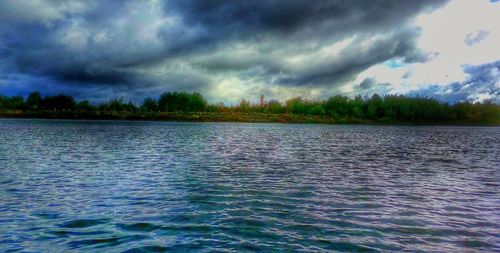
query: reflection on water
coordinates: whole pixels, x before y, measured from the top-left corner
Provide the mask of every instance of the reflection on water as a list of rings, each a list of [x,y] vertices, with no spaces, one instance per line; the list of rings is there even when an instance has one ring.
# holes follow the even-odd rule
[[[117,252],[208,251],[301,251],[306,252],[351,251],[500,251],[500,169],[500,129],[468,127],[410,127],[195,123],[15,120],[0,120],[0,251],[60,251],[77,250]]]

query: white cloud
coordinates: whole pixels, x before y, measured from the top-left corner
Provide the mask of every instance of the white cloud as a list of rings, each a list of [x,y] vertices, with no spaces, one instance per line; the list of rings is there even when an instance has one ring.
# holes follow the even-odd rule
[[[444,85],[454,82],[462,82],[467,79],[467,75],[464,71],[464,66],[485,64],[500,60],[500,4],[490,2],[486,0],[477,1],[461,0],[452,0],[443,8],[430,13],[423,13],[416,18],[414,24],[421,29],[421,35],[418,40],[417,46],[425,52],[436,54],[429,62],[409,64],[392,68],[386,64],[375,65],[359,74],[355,81],[351,82],[349,86],[357,85],[366,78],[374,78],[379,82],[391,83],[391,93],[403,93],[433,84]],[[481,38],[474,42],[468,44],[466,40],[481,34]]]
[[[418,42],[418,46],[423,50],[427,52],[435,52],[438,54],[435,59],[422,66],[415,66],[415,79],[421,83],[428,83],[434,80],[434,83],[446,83],[452,81],[462,81],[465,77],[461,72],[464,65],[478,65],[492,62],[500,59],[500,25],[500,4],[495,4],[485,0],[480,1],[454,0],[442,9],[430,14],[423,14],[417,18],[416,25],[422,28],[422,34]],[[470,46],[465,42],[466,38],[472,34],[480,33],[481,31],[488,34],[482,40]]]

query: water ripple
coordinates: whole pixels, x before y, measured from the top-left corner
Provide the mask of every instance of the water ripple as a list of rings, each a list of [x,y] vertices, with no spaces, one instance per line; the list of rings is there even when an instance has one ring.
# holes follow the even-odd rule
[[[16,120],[0,120],[0,251],[47,252],[87,251],[124,252],[168,252],[172,251],[231,252],[490,252],[500,251],[500,170],[500,129],[469,127],[403,127],[198,123]]]

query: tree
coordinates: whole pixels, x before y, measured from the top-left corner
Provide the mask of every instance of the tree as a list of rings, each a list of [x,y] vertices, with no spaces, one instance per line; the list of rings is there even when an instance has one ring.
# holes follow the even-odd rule
[[[22,96],[15,96],[11,97],[7,96],[1,96],[0,94],[0,109],[13,110],[21,110],[25,109],[26,105],[26,104]]]
[[[180,112],[178,111],[187,112],[196,112],[205,110],[207,106],[207,102],[200,93],[174,92],[169,92],[161,94],[158,104],[160,110],[166,112]]]
[[[383,109],[381,106],[383,101],[381,97],[377,94],[376,93],[367,101],[366,106],[367,106],[366,113],[367,117],[370,119],[376,120],[382,118],[384,113]]]
[[[130,101],[128,103],[124,104],[123,105],[123,110],[129,112],[136,112],[137,110],[137,108],[135,104]]]
[[[41,100],[41,96],[40,92],[32,92],[34,93],[30,93],[27,99],[27,108],[31,110],[38,110],[40,107]]]
[[[158,111],[158,102],[154,99],[150,97],[147,97],[143,102],[141,108],[141,110],[151,112]]]
[[[203,111],[206,108],[207,104],[206,100],[203,97],[200,93],[195,92],[190,95],[187,109],[188,111],[195,112]]]
[[[77,109],[80,111],[90,112],[95,111],[95,109],[90,103],[88,100],[82,100],[84,101],[80,101],[77,105]]]
[[[251,106],[249,101],[244,98],[242,98],[239,104],[237,109],[241,112],[247,112],[249,110],[250,106]]]
[[[52,96],[48,96],[41,100],[41,108],[47,110],[57,110],[70,111],[76,108],[76,104],[73,97],[64,95],[60,95]]]
[[[344,117],[348,116],[349,112],[348,102],[348,98],[343,96],[337,95],[338,96],[331,97],[326,101],[325,105],[325,109],[328,114],[333,118]]]
[[[298,97],[287,100],[285,103],[287,113],[298,114],[306,114],[306,112],[303,101],[301,97]]]
[[[285,108],[283,106],[278,100],[272,99],[266,103],[266,112],[276,114],[283,113],[285,112]]]

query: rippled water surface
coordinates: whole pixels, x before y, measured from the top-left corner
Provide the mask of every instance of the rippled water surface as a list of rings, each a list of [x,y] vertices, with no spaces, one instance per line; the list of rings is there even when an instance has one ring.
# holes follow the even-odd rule
[[[88,121],[4,120],[0,120],[0,251],[55,252],[79,251],[130,252],[194,251],[208,252],[283,251],[295,252],[356,251],[488,252],[500,250],[500,128],[460,127],[416,127],[193,123]]]

